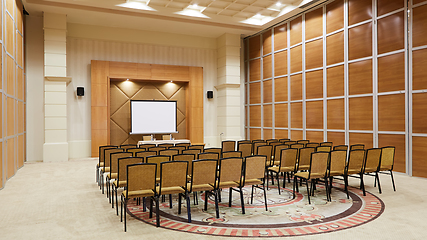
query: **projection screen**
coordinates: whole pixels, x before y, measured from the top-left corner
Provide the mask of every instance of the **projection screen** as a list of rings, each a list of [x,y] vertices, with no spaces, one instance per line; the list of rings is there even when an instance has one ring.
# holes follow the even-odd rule
[[[137,100],[131,100],[131,134],[162,134],[177,133],[177,109],[177,102],[175,101]]]

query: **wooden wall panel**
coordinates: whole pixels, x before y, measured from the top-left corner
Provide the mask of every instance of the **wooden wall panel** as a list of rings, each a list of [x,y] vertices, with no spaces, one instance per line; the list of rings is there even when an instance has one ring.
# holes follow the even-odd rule
[[[420,3],[425,2],[425,0],[412,0],[413,5]]]
[[[344,99],[335,99],[331,100],[327,100],[327,129],[340,129],[344,130],[345,128],[345,104]]]
[[[305,55],[306,65],[306,69],[310,69],[322,67],[323,65],[323,41],[324,40],[321,39],[306,43]]]
[[[360,144],[364,144],[365,145],[365,149],[369,149],[373,147],[373,134],[371,133],[349,133],[349,139],[350,145]]]
[[[287,51],[283,51],[281,52],[275,53],[274,56],[275,61],[274,62],[274,72],[275,76],[279,76],[286,75],[287,73],[288,64],[287,63]]]
[[[344,96],[344,65],[339,65],[341,66],[337,66],[330,68],[327,69],[327,96],[330,97],[340,96]]]
[[[17,50],[16,57],[16,61],[18,65],[23,66],[23,38],[16,30],[16,35],[15,33],[16,39],[16,52]]]
[[[348,16],[349,20],[349,25],[353,25],[353,24],[367,20],[372,18],[372,0],[349,0],[348,3],[349,12]]]
[[[281,104],[275,104],[275,109],[274,113],[275,121],[275,127],[283,128],[287,128],[288,126],[288,105],[287,103],[283,103]]]
[[[419,177],[423,177],[427,178],[427,158],[426,160],[427,152],[427,138],[425,137],[412,137],[412,172],[413,176]]]
[[[378,131],[405,131],[405,94],[394,94],[392,95],[386,95],[378,96]]]
[[[17,133],[19,134],[24,132],[24,121],[25,117],[24,112],[24,106],[23,102],[21,102],[17,101],[17,121],[16,119],[15,124],[17,124],[18,131]]]
[[[292,46],[301,42],[302,40],[302,16],[299,17],[295,19],[290,22],[290,46]]]
[[[290,50],[291,58],[291,62],[290,67],[291,73],[302,71],[302,45],[295,47]]]
[[[2,115],[2,119],[3,117],[3,97],[4,97],[3,93],[0,93],[0,112]],[[3,121],[0,121],[0,138],[3,138],[3,126],[5,125],[2,125],[7,123],[8,122],[3,123]],[[1,166],[1,162],[0,160],[0,164]],[[1,144],[0,147],[1,149]],[[1,175],[1,170],[0,173]],[[2,186],[1,184],[0,186]]]
[[[274,48],[275,52],[277,50],[283,49],[287,47],[287,23],[283,24],[274,28]]]
[[[263,58],[263,79],[271,78],[272,76],[272,55],[269,55]]]
[[[262,54],[265,55],[271,52],[272,50],[272,34],[270,29],[262,34],[263,40],[262,39],[263,43]]]
[[[140,79],[152,79],[151,66],[151,64],[146,64],[138,63],[137,66],[137,77]],[[188,78],[188,68],[187,70],[187,80]]]
[[[323,132],[321,131],[306,131],[306,139],[309,140],[311,141],[309,142],[316,142],[318,143],[323,142],[324,137],[323,136]]]
[[[380,54],[397,50],[404,49],[405,38],[404,33],[405,35],[404,28],[404,12],[402,11],[386,17],[382,18],[377,21],[378,29],[378,54]]]
[[[7,146],[7,153],[6,151],[7,159],[7,176],[6,174],[7,179],[9,179],[14,175],[16,171],[15,160],[15,138],[11,138],[9,139],[8,139],[6,144]]]
[[[275,132],[275,138],[277,139],[288,138],[288,130],[278,129],[276,129]]]
[[[301,100],[302,98],[302,74],[299,74],[291,76],[290,80],[291,100]]]
[[[302,140],[303,138],[303,131],[297,130],[291,130],[291,140],[295,140],[294,141],[298,140]]]
[[[372,60],[366,60],[362,61],[356,62],[349,64],[349,94],[352,95],[361,94],[372,93]]]
[[[378,136],[378,147],[395,146],[395,155],[393,171],[395,171],[405,173],[406,171],[406,158],[405,135],[380,134]]]
[[[345,145],[345,133],[343,132],[327,132],[327,141],[332,142],[333,142],[333,145]]]
[[[356,98],[349,98],[349,130],[373,130],[373,101],[372,97],[358,97]]]
[[[316,70],[318,71],[307,72],[306,75],[306,98],[309,99],[319,98],[323,98],[323,70]]]
[[[329,65],[337,63],[344,62],[344,32],[342,31],[337,33],[336,33],[327,37],[326,39],[327,43],[326,42],[327,48],[326,47],[327,57],[327,65]]]
[[[17,138],[18,145],[17,148],[17,168],[21,168],[24,164],[24,150],[25,152],[24,145],[24,135],[19,135]]]
[[[272,105],[264,105],[263,108],[263,123],[264,127],[273,127],[272,121],[273,117],[272,112]]]
[[[262,118],[261,111],[261,106],[257,105],[258,106],[251,106],[249,107],[250,115],[249,123],[251,127],[261,127],[261,116]]]
[[[275,102],[280,102],[289,100],[288,99],[288,78],[286,77],[281,77],[283,78],[278,78],[274,80],[274,84],[275,92],[274,91],[275,98]]]
[[[24,88],[25,84],[24,79],[25,81],[23,74],[23,70],[21,68],[17,68],[16,74],[17,72],[16,80],[16,84],[17,88],[16,89],[17,95],[16,95],[18,99],[23,100],[24,100],[25,90]]]
[[[413,52],[413,82],[413,90],[416,90],[427,89],[427,72],[426,68],[427,64],[427,49],[422,49],[414,51]]]
[[[377,15],[380,16],[387,13],[397,10],[404,7],[404,0],[377,0],[377,7],[378,5]]]
[[[261,103],[261,83],[259,82],[255,82],[257,83],[250,83],[249,86],[249,97],[250,104],[256,104]]]
[[[309,12],[305,14],[305,38],[306,40],[321,36],[322,36],[323,32],[323,8],[319,8],[317,9]]]
[[[273,98],[272,91],[272,80],[268,80],[263,82],[263,101],[264,103],[268,103],[272,102]]]
[[[249,57],[250,59],[254,58],[262,56],[261,55],[261,45],[260,47],[261,42],[260,35],[256,35],[258,36],[251,37],[249,40]]]
[[[291,103],[291,128],[301,128],[303,127],[302,120],[302,103],[300,102],[296,102],[298,103]]]
[[[7,81],[7,94],[14,96],[15,96],[15,79],[14,75],[15,65],[14,61],[11,57],[7,55],[7,63],[6,61],[7,69],[7,73],[6,71],[7,77],[6,75]]]
[[[309,129],[323,129],[323,101],[308,101],[310,102],[306,102],[306,128]]]
[[[261,79],[261,63],[260,59],[255,59],[257,60],[251,60],[249,63],[249,80],[252,81],[257,81]]]
[[[413,95],[412,115],[413,117],[412,121],[413,125],[413,130],[412,128],[413,133],[427,133],[427,126],[426,122],[427,116],[427,93],[417,93]]]
[[[14,57],[14,37],[15,31],[13,19],[7,14],[5,14],[6,24],[5,34],[6,36],[6,49],[9,54]]]
[[[272,139],[273,137],[272,138],[273,134],[273,130],[271,129],[264,129],[263,132],[264,136],[263,134],[263,139]]]
[[[2,174],[4,173],[3,164],[3,163],[7,161],[2,161],[4,160],[3,157],[3,147],[4,143],[2,142],[0,142],[0,186],[4,186],[4,182],[3,180],[6,174]]]
[[[423,5],[413,9],[412,38],[412,43],[413,47],[424,46],[422,45],[427,45],[427,30],[425,26],[427,26],[427,15],[425,14],[427,11],[427,5]]]
[[[15,122],[16,124],[15,117],[15,103],[16,101],[12,98],[7,97],[6,103],[7,103],[7,125],[7,136],[12,136],[16,134],[15,129]]]
[[[326,32],[329,33],[336,31],[343,28],[344,26],[344,1],[342,0],[337,0],[327,5],[326,6]]]
[[[250,128],[250,140],[262,139],[261,138],[261,129],[254,128]]]
[[[392,91],[405,90],[405,57],[404,53],[399,53],[390,55],[378,58],[378,92],[388,92]]]
[[[348,30],[349,38],[349,44],[348,42],[349,50],[349,60],[352,60],[365,57],[368,57],[372,55],[372,23],[367,23],[365,24],[351,28]]]

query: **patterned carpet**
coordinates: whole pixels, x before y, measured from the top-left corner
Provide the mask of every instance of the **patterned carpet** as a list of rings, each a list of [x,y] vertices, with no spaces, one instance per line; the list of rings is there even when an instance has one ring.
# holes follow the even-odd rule
[[[247,237],[259,237],[290,236],[316,234],[341,230],[361,225],[369,222],[380,216],[384,210],[385,206],[382,200],[367,191],[365,197],[360,189],[349,187],[349,199],[347,199],[343,184],[334,183],[332,191],[332,201],[327,203],[324,185],[318,185],[314,195],[311,199],[311,204],[308,204],[306,188],[304,184],[300,187],[295,199],[292,199],[292,182],[287,184],[286,188],[281,190],[281,194],[278,193],[277,185],[271,186],[267,192],[268,211],[265,210],[263,191],[255,188],[253,204],[250,204],[251,192],[251,187],[244,188],[244,201],[246,213],[242,215],[240,203],[240,196],[238,192],[233,191],[232,207],[228,207],[229,189],[223,189],[219,206],[220,218],[215,218],[215,208],[213,196],[208,198],[208,211],[203,210],[205,198],[205,194],[199,194],[197,198],[199,204],[195,205],[193,194],[191,194],[191,223],[187,223],[187,212],[185,200],[182,204],[182,213],[178,216],[178,196],[173,197],[173,207],[169,209],[169,200],[166,196],[166,201],[160,203],[160,219],[162,228],[192,233],[224,236]],[[128,205],[128,211],[130,215],[155,227],[155,214],[150,219],[148,212],[143,212],[143,205],[136,205],[134,201],[130,201]],[[282,180],[279,181],[282,187]]]

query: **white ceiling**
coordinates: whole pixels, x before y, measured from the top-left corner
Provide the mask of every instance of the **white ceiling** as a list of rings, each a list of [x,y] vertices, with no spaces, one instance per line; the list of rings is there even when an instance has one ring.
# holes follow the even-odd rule
[[[225,33],[230,33],[248,35],[255,33],[304,10],[299,7],[311,2],[321,3],[326,0],[306,0],[23,0],[25,8],[31,15],[41,15],[43,11],[67,14],[67,22],[75,23],[104,26],[134,29],[163,32],[167,32],[216,38]],[[142,10],[118,6],[128,1],[136,2],[148,6],[152,10]],[[185,15],[189,9],[190,15],[196,12],[195,16]]]

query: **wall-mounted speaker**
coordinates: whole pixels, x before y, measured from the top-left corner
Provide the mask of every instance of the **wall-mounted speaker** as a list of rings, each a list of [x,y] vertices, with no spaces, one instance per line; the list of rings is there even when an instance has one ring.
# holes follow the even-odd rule
[[[209,99],[213,98],[213,91],[207,91],[207,98]]]
[[[84,96],[84,87],[77,87],[77,96]]]

